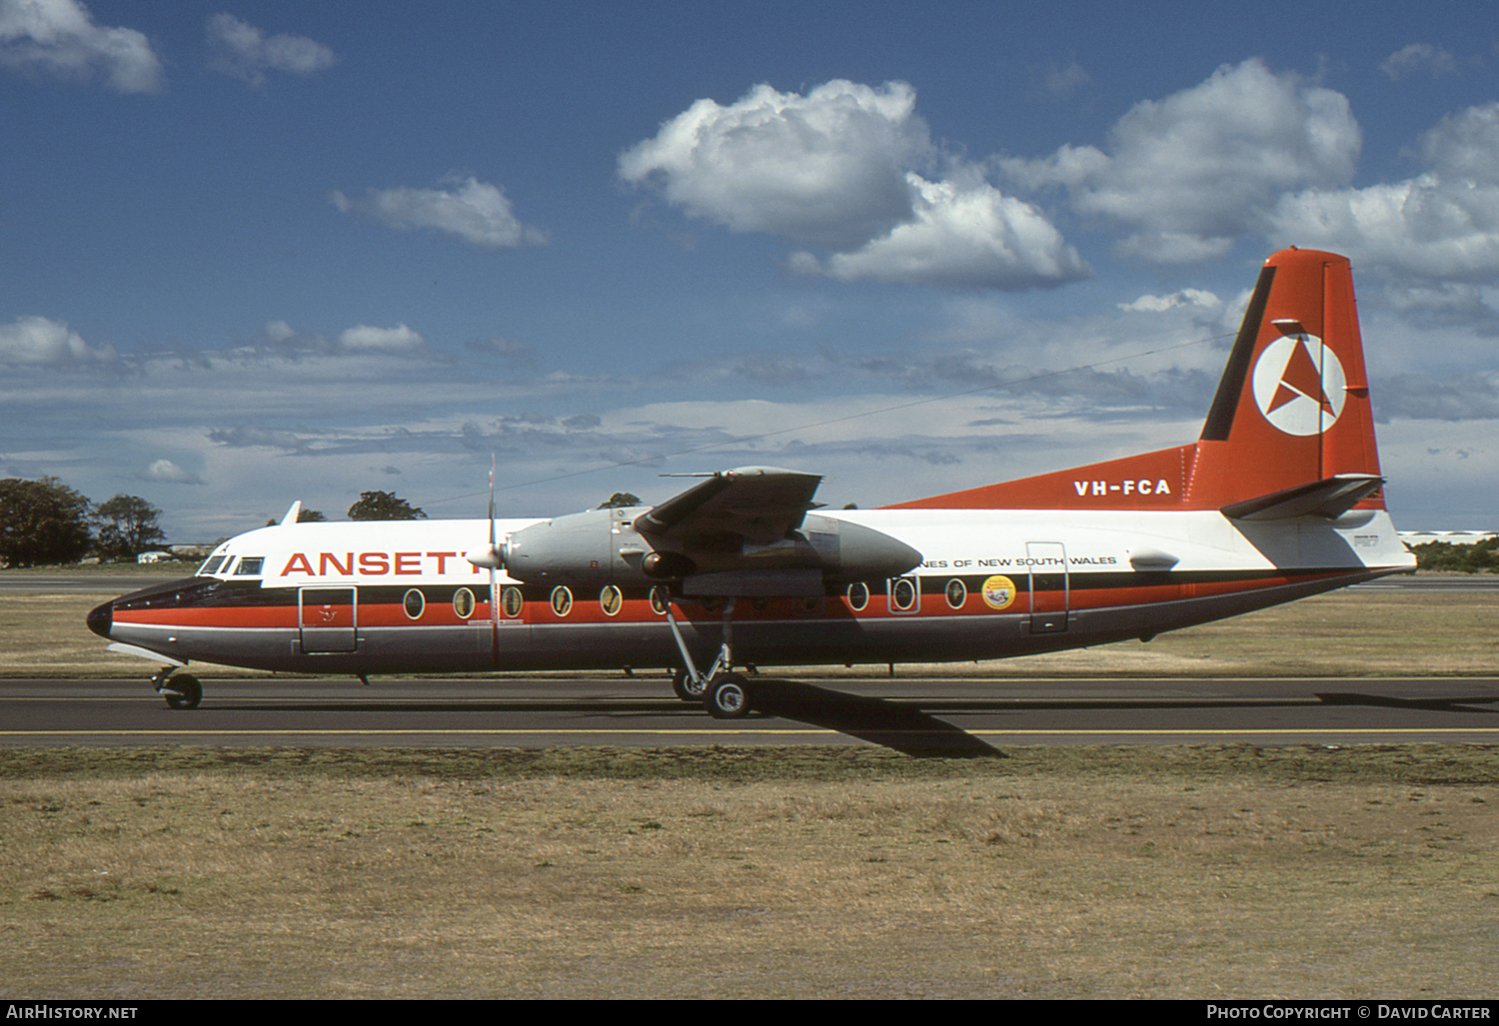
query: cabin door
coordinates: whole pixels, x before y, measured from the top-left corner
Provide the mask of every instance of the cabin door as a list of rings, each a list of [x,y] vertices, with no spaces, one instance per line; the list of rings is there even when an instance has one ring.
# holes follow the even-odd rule
[[[351,587],[336,587],[318,588],[308,587],[299,590],[299,620],[302,651],[306,653],[334,653],[355,651],[357,606],[355,589]]]
[[[1032,634],[1065,632],[1067,628],[1069,601],[1069,584],[1064,544],[1057,542],[1026,542],[1030,586],[1031,614],[1030,630]]]

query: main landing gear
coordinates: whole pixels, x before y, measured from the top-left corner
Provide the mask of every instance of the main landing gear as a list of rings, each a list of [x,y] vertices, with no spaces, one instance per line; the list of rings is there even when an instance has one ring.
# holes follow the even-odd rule
[[[171,666],[164,668],[152,677],[151,681],[156,691],[164,697],[169,707],[173,709],[196,709],[202,700],[202,686],[195,676],[185,673],[172,673],[179,667]]]
[[[732,597],[725,602],[723,613],[723,638],[719,652],[706,674],[698,671],[668,601],[666,605],[666,616],[685,666],[673,674],[673,690],[680,699],[689,702],[701,702],[710,716],[719,719],[736,719],[746,717],[752,709],[753,694],[749,680],[743,674],[732,673],[731,622],[735,601]]]

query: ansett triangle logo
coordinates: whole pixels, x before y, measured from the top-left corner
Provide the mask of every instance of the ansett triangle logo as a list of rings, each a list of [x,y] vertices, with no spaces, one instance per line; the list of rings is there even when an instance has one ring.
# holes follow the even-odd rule
[[[1316,435],[1332,427],[1341,413],[1347,398],[1345,372],[1335,353],[1315,336],[1302,334],[1283,336],[1264,349],[1255,365],[1252,381],[1254,396],[1260,411],[1273,426],[1286,433],[1301,436]]]

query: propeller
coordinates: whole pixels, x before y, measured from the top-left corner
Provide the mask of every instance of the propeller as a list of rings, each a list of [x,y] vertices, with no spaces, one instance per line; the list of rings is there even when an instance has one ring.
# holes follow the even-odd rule
[[[499,598],[497,580],[497,572],[500,554],[496,546],[495,485],[496,456],[492,452],[489,479],[488,516],[489,524],[489,553],[491,557],[489,572],[491,617],[493,627],[497,630],[499,619]]]

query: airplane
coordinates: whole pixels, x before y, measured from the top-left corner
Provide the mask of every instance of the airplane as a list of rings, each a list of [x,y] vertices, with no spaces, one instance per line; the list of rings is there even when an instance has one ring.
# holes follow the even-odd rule
[[[1416,567],[1386,512],[1350,262],[1337,254],[1292,248],[1273,254],[1263,266],[1199,438],[1195,443],[873,509],[828,510],[814,503],[819,474],[752,466],[714,473],[660,504],[598,509],[541,519],[495,519],[482,520],[297,523],[298,503],[279,524],[241,534],[219,545],[194,576],[130,593],[91,610],[86,624],[115,650],[158,662],[152,683],[173,709],[199,706],[202,684],[183,668],[196,661],[273,671],[349,675],[600,669],[671,668],[674,693],[724,720],[744,716],[755,707],[754,682],[738,667],[987,660],[1137,639],[1260,609]]]

